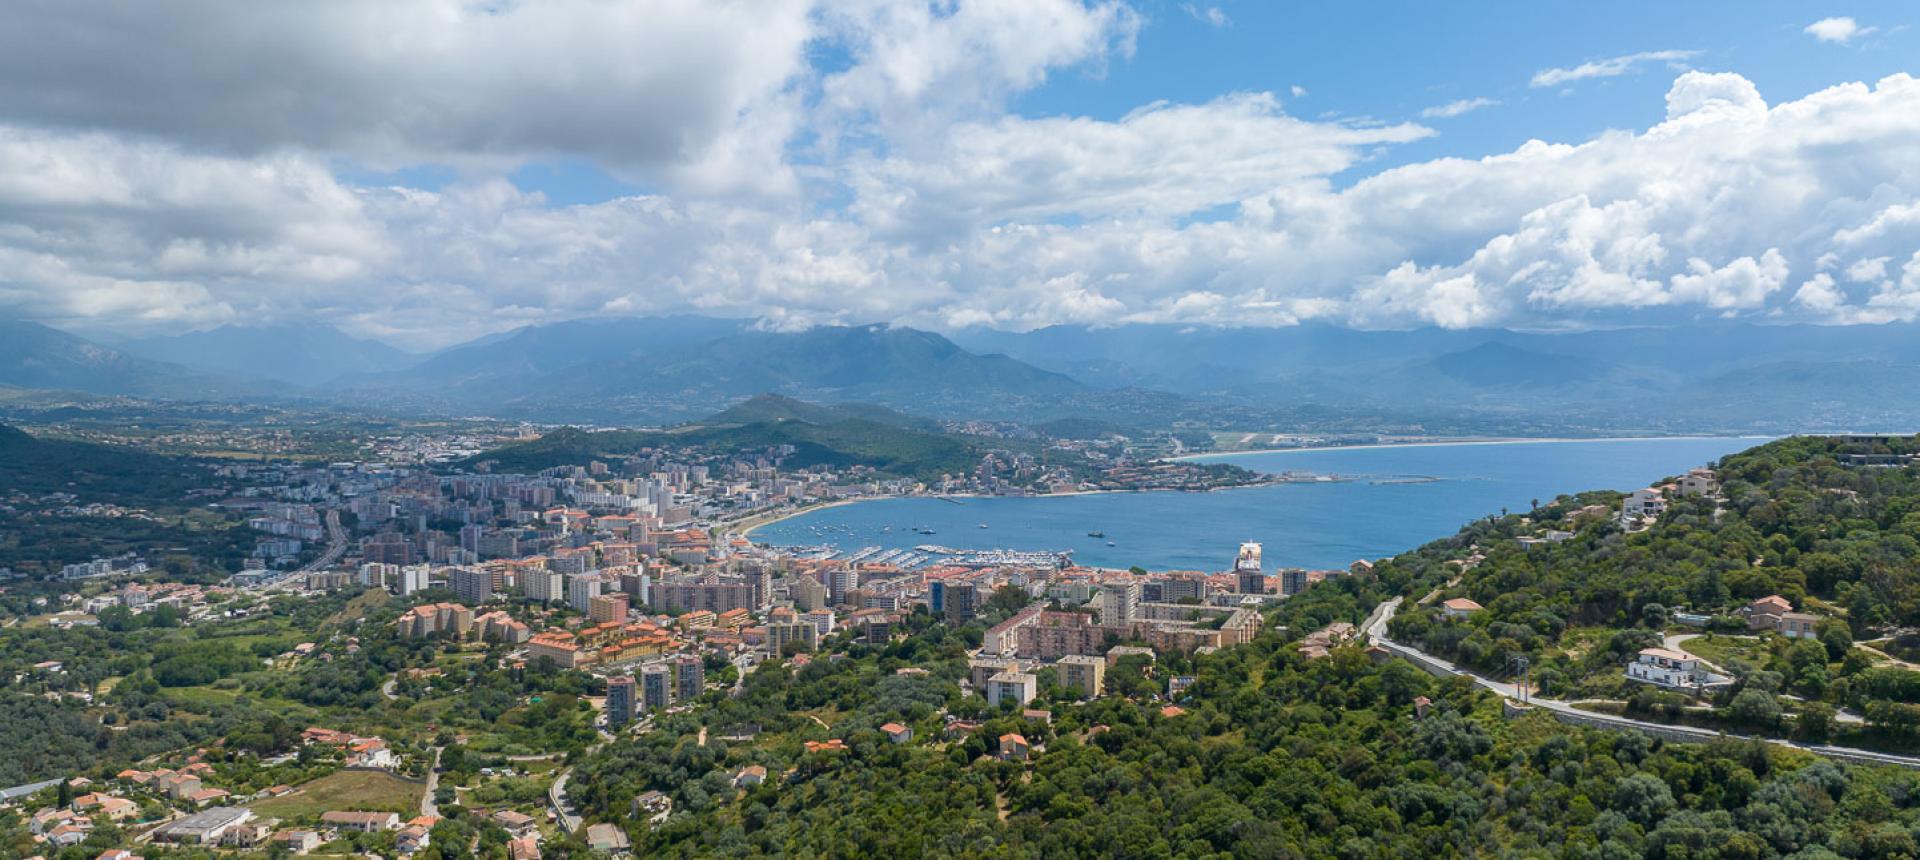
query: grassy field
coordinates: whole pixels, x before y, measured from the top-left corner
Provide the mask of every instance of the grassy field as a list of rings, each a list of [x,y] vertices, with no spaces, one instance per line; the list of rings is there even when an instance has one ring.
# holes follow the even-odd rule
[[[1758,637],[1712,634],[1708,634],[1686,641],[1683,646],[1685,650],[1703,658],[1723,668],[1733,659],[1756,665],[1765,665],[1770,653],[1770,647],[1767,641]]]
[[[403,819],[417,813],[424,787],[382,772],[343,770],[300,786],[300,791],[292,795],[260,801],[250,806],[256,816],[291,820],[314,818],[329,810],[391,811],[401,814]]]

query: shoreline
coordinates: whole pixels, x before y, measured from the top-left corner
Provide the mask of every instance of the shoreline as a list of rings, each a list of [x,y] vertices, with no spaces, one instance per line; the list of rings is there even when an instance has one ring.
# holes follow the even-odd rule
[[[1702,440],[1718,439],[1753,440],[1769,440],[1781,437],[1761,435],[1709,435],[1598,437],[1503,437],[1440,439],[1430,441],[1388,442],[1243,450],[1186,454],[1163,458],[1170,461],[1184,461],[1207,460],[1254,455],[1284,454],[1323,451],[1365,450],[1385,448],[1455,447],[1530,444],[1603,443]]]
[[[1249,455],[1392,448],[1549,444],[1588,442],[1638,442],[1725,439],[1746,440],[1769,440],[1781,437],[1756,435],[1749,436],[1680,435],[1676,436],[1603,437],[1499,437],[1307,447],[1192,454],[1163,458],[1170,461],[1208,460]],[[1078,490],[1070,492],[1013,496],[958,493],[891,496],[873,496],[840,500],[798,508],[776,515],[756,516],[743,521],[746,525],[728,526],[726,533],[750,539],[752,532],[763,527],[828,509],[876,501],[911,499],[983,499],[1016,498],[1039,499],[1100,495],[1190,492],[1220,492],[1291,483],[1283,481],[1264,481],[1255,483],[1193,491],[1166,489],[1113,490]]]
[[[972,493],[953,493],[862,497],[806,506],[776,515],[757,515],[741,522],[754,521],[742,528],[729,526],[725,533],[750,538],[752,531],[794,518],[833,508],[878,501],[918,499],[1000,499],[1013,498],[1036,499],[1063,498],[1100,495],[1191,492],[1220,492],[1289,483],[1282,481],[1264,481],[1260,482],[1197,490],[1156,489],[1118,490],[1081,490],[1059,493],[1033,494],[1021,496]]]

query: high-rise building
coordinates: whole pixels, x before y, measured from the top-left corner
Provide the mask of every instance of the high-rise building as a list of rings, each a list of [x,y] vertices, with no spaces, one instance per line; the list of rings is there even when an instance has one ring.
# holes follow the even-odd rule
[[[828,602],[829,606],[839,606],[848,604],[850,593],[859,587],[860,580],[858,571],[849,566],[830,569],[826,572],[826,582]]]
[[[376,563],[361,564],[359,571],[358,583],[363,586],[379,588],[386,588],[390,582],[398,578],[400,574],[400,568],[396,565]]]
[[[977,617],[981,603],[978,586],[973,583],[943,583],[943,615],[949,623],[963,623]]]
[[[449,586],[459,601],[468,605],[479,605],[491,600],[493,596],[493,574],[486,570],[464,567],[451,568],[449,575]]]
[[[1311,582],[1309,571],[1299,568],[1292,568],[1281,571],[1280,577],[1283,595],[1292,596],[1298,594],[1306,589]]]
[[[788,643],[798,642],[804,644],[809,651],[818,647],[818,629],[811,623],[800,621],[786,623],[771,623],[766,626],[766,640],[769,651],[776,656],[784,654]]]
[[[581,575],[568,578],[566,584],[568,606],[585,614],[591,610],[591,601],[603,594],[604,582],[596,576]]]
[[[1262,545],[1255,542],[1245,542],[1241,546],[1234,565],[1234,571],[1237,581],[1237,592],[1244,594],[1266,594],[1267,584],[1262,564]]]
[[[430,566],[423,564],[411,564],[400,568],[400,575],[393,581],[399,596],[407,596],[428,589],[430,580]]]
[[[673,673],[667,664],[652,664],[642,668],[640,683],[643,707],[648,712],[657,712],[670,706],[673,702]]]
[[[636,680],[630,676],[622,676],[609,679],[607,689],[606,710],[609,726],[616,729],[633,720],[636,712]]]
[[[523,570],[518,574],[523,595],[527,600],[542,603],[550,603],[564,597],[564,579],[561,574],[547,570]]]
[[[704,664],[701,658],[695,655],[679,655],[673,661],[675,684],[675,698],[680,701],[691,701],[699,696],[704,686]]]
[[[620,574],[620,590],[631,598],[631,603],[640,606],[651,606],[651,584],[650,577],[644,569],[636,564],[634,569]]]
[[[790,595],[796,608],[802,611],[811,611],[828,607],[828,592],[826,587],[815,575],[802,573],[798,576],[790,587]]]
[[[1120,583],[1110,583],[1102,585],[1098,598],[1098,607],[1102,625],[1109,627],[1122,626],[1136,617],[1140,599],[1140,586],[1138,582],[1129,581]]]

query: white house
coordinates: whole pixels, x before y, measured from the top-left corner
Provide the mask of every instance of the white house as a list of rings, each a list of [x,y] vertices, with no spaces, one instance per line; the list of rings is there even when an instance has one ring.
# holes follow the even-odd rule
[[[1663,648],[1648,648],[1640,651],[1635,662],[1628,664],[1625,674],[1629,680],[1675,689],[1688,690],[1731,683],[1732,679],[1708,671],[1701,666],[1699,658],[1693,655]]]
[[[1668,504],[1661,489],[1653,488],[1646,488],[1632,492],[1623,502],[1621,513],[1622,522],[1656,519],[1664,513]]]

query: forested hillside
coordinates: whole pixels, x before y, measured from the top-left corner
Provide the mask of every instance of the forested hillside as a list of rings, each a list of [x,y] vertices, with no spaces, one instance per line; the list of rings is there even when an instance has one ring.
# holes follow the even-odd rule
[[[1383,564],[1380,572],[1400,582],[1410,600],[1452,580],[1435,598],[1464,598],[1485,606],[1465,617],[1449,617],[1436,599],[1398,614],[1392,635],[1491,674],[1509,674],[1525,656],[1543,693],[1629,700],[1629,706],[1678,708],[1665,692],[1625,684],[1621,670],[1640,650],[1667,642],[1689,648],[1738,680],[1715,698],[1725,706],[1751,690],[1744,707],[1718,713],[1743,727],[1772,729],[1801,712],[1792,729],[1809,738],[1825,738],[1835,706],[1866,714],[1862,739],[1911,748],[1920,719],[1920,674],[1892,658],[1915,655],[1911,629],[1920,623],[1920,467],[1907,458],[1920,447],[1912,437],[1867,441],[1830,437],[1792,437],[1729,456],[1716,465],[1720,496],[1670,494],[1668,511],[1641,531],[1628,530],[1616,518],[1618,494],[1602,493],[1563,498],[1530,513],[1475,523],[1453,538]],[[1776,594],[1809,619],[1810,637],[1794,639],[1750,627],[1744,609],[1751,601]],[[1520,538],[1571,531],[1564,541],[1522,546]]]
[[[1051,725],[959,695],[955,680],[964,670],[964,638],[923,620],[921,632],[884,650],[792,670],[768,664],[749,677],[742,697],[658,720],[650,734],[611,745],[578,766],[573,791],[590,817],[623,822],[636,834],[635,852],[646,856],[1399,857],[1501,854],[1550,857],[1893,857],[1918,850],[1920,779],[1909,773],[1841,767],[1799,752],[1735,741],[1708,746],[1663,744],[1639,734],[1568,729],[1541,716],[1506,722],[1495,699],[1457,679],[1443,683],[1400,661],[1375,666],[1357,646],[1307,661],[1278,634],[1196,659],[1164,658],[1142,685],[1135,665],[1093,703],[1054,698]],[[1286,617],[1299,630],[1330,617],[1352,617],[1373,599],[1358,580],[1329,587]],[[633,797],[650,789],[671,795],[677,811],[653,831],[628,815]],[[1199,678],[1173,712],[1147,694],[1181,671]],[[1037,750],[1031,762],[996,759],[997,737],[1020,732]],[[940,709],[983,721],[979,728],[960,735],[943,734]],[[703,723],[716,738],[750,724],[762,730],[751,741],[695,740]],[[768,769],[764,784],[736,789],[731,776],[752,763]],[[913,728],[913,740],[895,745],[875,729],[890,720]],[[803,743],[842,738],[848,749],[808,752]],[[932,665],[931,677],[896,677],[894,668]],[[1422,718],[1414,702],[1423,696],[1434,703]]]

